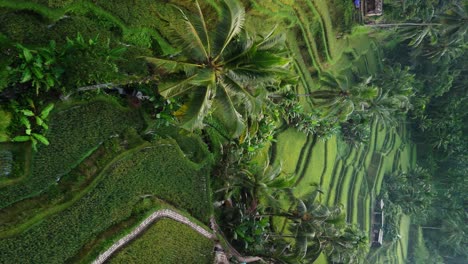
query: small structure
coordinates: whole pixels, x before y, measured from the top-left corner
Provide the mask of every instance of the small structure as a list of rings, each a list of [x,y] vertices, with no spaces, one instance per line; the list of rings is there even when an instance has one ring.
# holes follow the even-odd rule
[[[374,229],[372,232],[372,246],[374,247],[378,247],[382,246],[383,242],[383,231],[380,227],[380,229]]]
[[[371,238],[371,242],[373,247],[378,247],[382,246],[383,242],[383,233],[384,221],[384,203],[382,199],[376,201],[373,214],[373,221]]]
[[[0,177],[7,176],[8,176],[12,173],[13,165],[13,155],[11,151],[7,150],[1,150],[0,153]]]
[[[383,0],[364,0],[362,1],[361,2],[361,7],[362,5],[364,15],[368,17],[373,16],[378,16],[382,15],[383,9]]]

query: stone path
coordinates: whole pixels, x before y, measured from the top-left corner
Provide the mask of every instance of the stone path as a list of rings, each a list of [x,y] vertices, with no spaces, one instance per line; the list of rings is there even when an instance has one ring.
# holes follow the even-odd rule
[[[211,232],[196,224],[186,217],[174,211],[167,209],[164,209],[156,211],[147,218],[137,227],[129,234],[119,240],[111,246],[111,247],[101,254],[98,257],[92,264],[100,264],[104,263],[107,259],[119,249],[124,246],[129,242],[134,239],[150,225],[161,218],[168,218],[172,219],[176,221],[187,225],[205,237],[209,239],[214,239],[215,235]]]

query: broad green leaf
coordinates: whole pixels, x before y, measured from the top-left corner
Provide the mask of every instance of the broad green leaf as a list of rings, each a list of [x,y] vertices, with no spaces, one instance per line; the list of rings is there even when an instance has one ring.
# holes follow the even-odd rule
[[[26,132],[25,130],[26,135],[29,135],[27,136],[31,135],[32,130],[30,129],[26,129]]]
[[[33,56],[30,50],[22,46],[21,47],[21,48],[23,52],[24,57],[26,61],[27,62],[31,62],[33,58]]]
[[[32,78],[32,74],[30,69],[28,68],[26,68],[23,72],[22,77],[20,83],[24,83],[30,81]]]
[[[46,74],[46,82],[48,86],[49,87],[53,87],[55,84],[55,82],[53,78],[48,74],[47,76]]]
[[[32,138],[29,136],[17,136],[13,138],[12,141],[17,142],[25,142],[30,140]]]
[[[37,67],[32,67],[32,69],[31,69],[35,76],[39,79],[40,79],[44,78],[44,74],[42,73],[41,69],[40,69]]]
[[[34,116],[34,113],[30,110],[22,110],[20,111],[24,114],[23,115],[30,117]]]
[[[41,112],[40,117],[43,119],[47,119],[47,118],[52,110],[53,110],[54,106],[54,104],[52,103],[48,104]]]
[[[46,137],[45,137],[42,135],[36,133],[32,133],[32,136],[35,138],[40,142],[45,145],[49,145],[50,144]]]
[[[27,129],[30,129],[31,127],[30,121],[24,116],[21,116],[20,119],[20,123],[24,125]]]
[[[37,141],[34,137],[30,137],[32,145],[33,150],[36,152],[37,152]]]
[[[36,116],[35,117],[35,118],[37,125],[42,126],[44,122],[40,117]]]

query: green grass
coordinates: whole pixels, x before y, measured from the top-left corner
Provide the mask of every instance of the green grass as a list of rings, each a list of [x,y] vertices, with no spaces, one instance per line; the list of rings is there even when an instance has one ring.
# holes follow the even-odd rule
[[[321,184],[320,184],[324,190],[325,194],[325,196],[328,196],[330,191],[331,186],[333,177],[334,166],[337,161],[336,162],[337,156],[337,141],[336,137],[332,137],[332,138],[326,141],[325,149],[326,151],[325,160],[324,160],[326,163],[324,167],[324,170],[321,177]]]
[[[332,18],[329,11],[328,2],[327,0],[306,0],[310,2],[312,1],[316,9],[320,15],[322,19],[327,42],[329,48],[328,50],[331,57],[333,60],[339,54],[341,53],[340,47],[338,45],[337,40],[335,35],[335,31],[332,24]]]
[[[65,104],[57,106],[57,111],[52,112],[49,122],[49,129],[46,135],[50,142],[50,146],[40,146],[38,152],[34,154],[32,162],[31,175],[25,178],[22,182],[2,188],[0,194],[0,209],[20,200],[34,196],[40,193],[50,186],[58,181],[72,169],[88,156],[94,152],[102,142],[111,136],[122,132],[129,127],[133,127],[140,131],[144,125],[138,112],[123,107],[109,98],[101,98],[88,103],[74,103],[70,105]]]
[[[325,158],[326,160],[325,152],[325,148],[326,142],[318,140],[312,147],[311,145],[307,156],[304,157],[304,166],[303,171],[300,176],[302,176],[300,180],[297,184],[294,192],[297,197],[303,197],[307,194],[311,192],[313,189],[312,185],[318,185],[321,183],[321,179],[323,172],[325,168]]]
[[[111,164],[148,146],[148,142],[145,144],[141,138],[134,143],[126,149],[118,146],[119,144],[128,143],[112,138],[100,146],[98,150],[85,160],[80,166],[76,168],[62,180],[60,185],[53,186],[46,192],[39,196],[24,200],[4,209],[0,213],[0,237],[10,237],[24,231],[28,228],[49,216],[56,214],[64,210],[80,199],[90,191],[94,189],[104,176],[103,172],[107,170]]]
[[[305,145],[306,145],[307,137],[304,133],[300,132],[293,128],[289,128],[277,136],[276,151],[277,162],[281,162],[284,173],[292,174],[296,172],[296,168],[298,165],[300,154]]]
[[[69,259],[74,257],[87,242],[95,239],[97,235],[107,230],[112,226],[127,219],[133,215],[145,212],[154,206],[141,196],[154,196],[163,199],[180,208],[184,208],[194,216],[206,223],[211,212],[211,204],[207,182],[209,171],[205,168],[186,159],[174,140],[163,140],[144,148],[135,154],[117,161],[106,171],[103,179],[88,193],[68,208],[38,223],[24,232],[16,236],[0,240],[0,262],[8,261],[22,263],[62,263]]]
[[[317,259],[312,263],[317,264],[327,264],[329,263],[327,258],[325,254],[321,253]]]
[[[431,255],[428,248],[427,247],[424,240],[422,228],[418,226],[415,231],[410,233],[415,233],[414,238],[410,241],[414,241],[414,244],[412,245],[411,258],[414,262],[416,264],[422,264],[429,263]]]
[[[410,217],[406,215],[402,215],[400,223],[400,229],[399,233],[402,237],[400,240],[401,245],[402,253],[404,260],[406,260],[408,256],[408,247],[409,235],[410,235],[409,231],[411,222]]]
[[[358,223],[359,221],[358,217],[359,215],[359,208],[360,208],[359,204],[360,200],[361,200],[359,196],[363,183],[363,181],[366,176],[365,176],[363,171],[360,171],[356,173],[354,182],[351,187],[350,185],[350,190],[349,194],[352,198],[351,201],[352,205],[351,210],[352,208],[352,214],[351,218],[353,223]]]
[[[156,263],[160,264],[183,263],[212,263],[213,259],[213,241],[202,236],[187,226],[169,219],[163,219],[156,222],[150,227],[139,237],[121,250],[107,262],[113,264],[126,263]]]
[[[318,46],[321,47],[320,52],[322,55],[322,59],[325,62],[331,62],[332,60],[329,50],[329,41],[327,33],[327,29],[324,24],[325,24],[323,20],[325,16],[319,12],[317,10],[316,6],[310,1],[312,0],[306,0],[304,4],[308,7],[311,12],[317,19],[315,20],[319,27],[317,31],[318,31],[315,38],[317,41]],[[326,57],[326,61],[325,60]]]
[[[337,186],[340,180],[341,176],[342,175],[344,166],[343,165],[343,161],[340,159],[336,159],[335,162],[332,175],[331,180],[329,187],[326,191],[327,199],[327,205],[331,206],[335,204],[335,200],[337,195]]]
[[[151,39],[155,39],[157,42],[163,54],[173,54],[175,51],[166,40],[162,37],[158,31],[153,28],[147,27],[140,25],[133,27],[128,26],[118,17],[93,3],[86,1],[77,1],[71,4],[61,8],[50,8],[40,4],[17,0],[2,0],[0,3],[0,7],[20,11],[27,11],[36,13],[51,21],[57,21],[67,14],[85,14],[90,13],[102,20],[112,24],[121,30],[124,40],[134,44],[148,47],[151,46]],[[148,7],[153,5],[142,5],[144,6],[138,10],[148,10]],[[146,18],[152,20],[151,15]],[[135,7],[133,4],[129,10]],[[142,17],[137,15],[134,17]]]
[[[348,205],[348,200],[350,197],[349,190],[350,186],[354,173],[356,173],[353,168],[353,167],[349,166],[351,167],[347,167],[343,177],[340,182],[338,186],[338,190],[337,197],[335,200],[337,204],[341,204],[345,206],[347,209]]]

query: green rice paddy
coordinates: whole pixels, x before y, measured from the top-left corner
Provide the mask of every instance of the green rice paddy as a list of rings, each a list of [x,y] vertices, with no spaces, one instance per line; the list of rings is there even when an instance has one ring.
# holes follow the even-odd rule
[[[48,235],[42,229],[52,230],[52,234],[66,234],[66,240],[74,245],[59,254],[44,251],[36,255],[25,248],[18,248],[16,259],[26,254],[31,263],[59,263],[82,255],[96,254],[96,245],[108,244],[116,239],[115,233],[133,227],[137,218],[141,219],[141,212],[157,206],[140,197],[147,194],[162,197],[206,222],[211,212],[207,211],[211,204],[206,176],[210,172],[202,165],[188,159],[175,140],[164,140],[151,145],[154,149],[136,153],[134,159],[125,155],[118,161],[112,160],[86,189],[68,202],[52,206],[18,238],[10,238],[0,242],[0,248],[4,252],[18,244],[28,245],[39,251],[48,244]],[[276,135],[276,141],[262,151],[258,161],[264,161],[270,153],[275,164],[281,163],[285,173],[297,175],[298,179],[294,191],[295,196],[303,197],[313,190],[312,185],[320,185],[324,193],[320,200],[327,205],[342,204],[345,208],[348,221],[359,226],[370,235],[372,222],[371,215],[375,197],[379,194],[384,175],[395,170],[407,170],[415,165],[415,146],[408,142],[404,124],[398,129],[386,128],[375,122],[372,126],[371,137],[367,146],[352,148],[335,136],[325,142],[291,128],[287,129]],[[294,67],[301,81],[297,93],[307,93],[319,88],[318,77],[322,71],[344,74],[350,77],[355,73],[363,77],[375,74],[381,69],[381,56],[377,47],[365,28],[358,28],[351,34],[337,38],[330,14],[329,2],[325,0],[302,0],[296,1],[278,0],[264,1],[252,1],[252,14],[260,16],[275,13],[284,18],[288,41],[287,46],[292,57]],[[117,254],[110,263],[195,263],[210,263],[212,244],[182,225],[166,220],[161,220],[148,229],[144,234]],[[124,23],[125,19],[110,13],[111,7],[104,5],[100,7],[80,2],[54,10],[33,4],[34,11],[54,21],[67,12],[90,12],[120,29],[130,43],[135,32],[139,32],[142,28]],[[404,263],[408,255],[409,217],[403,215],[400,220],[400,240],[371,252],[373,263]],[[165,54],[173,51],[151,25],[145,25],[154,39],[158,40]],[[174,159],[182,160],[183,170],[164,161],[160,151],[167,151]],[[88,212],[95,212],[112,219],[112,225],[103,226]],[[82,159],[95,151],[97,143],[76,152],[76,157]],[[3,1],[3,6],[19,10],[24,9],[23,2]],[[301,97],[300,102],[307,111],[314,108],[309,97]],[[142,180],[146,185],[136,185],[131,178],[121,175],[128,175]],[[322,253],[314,263],[318,264],[329,263]],[[105,189],[113,190],[105,197],[99,196],[100,190]],[[144,173],[149,167],[159,180],[155,179]],[[57,219],[70,219],[69,223],[57,225]],[[50,184],[39,183],[45,187],[53,183],[56,172],[51,174]],[[113,177],[123,183],[115,185],[109,182]],[[155,166],[149,156],[158,160],[162,166]],[[91,224],[84,226],[78,219],[84,218]],[[21,192],[21,197],[10,198],[12,202],[24,197]],[[115,131],[106,131],[104,139]],[[165,173],[171,173],[175,178],[165,177]],[[184,195],[180,197],[174,194],[175,190]],[[124,162],[133,166],[122,166]],[[133,222],[125,223],[133,217]],[[54,254],[53,259],[47,257]],[[71,168],[62,173],[68,173]]]
[[[286,172],[295,172],[298,177],[294,192],[296,196],[303,197],[314,189],[313,185],[319,184],[324,192],[320,201],[329,205],[342,204],[346,209],[348,221],[358,226],[370,234],[371,230],[371,214],[374,202],[380,191],[384,175],[396,169],[406,169],[410,167],[409,161],[413,155],[411,143],[407,142],[404,125],[402,129],[387,128],[374,121],[371,131],[371,137],[367,146],[356,148],[347,147],[336,136],[324,142],[303,136],[291,129],[286,130],[277,136],[277,140],[272,147],[275,151],[275,162],[281,161]],[[257,8],[263,7],[264,11],[272,9],[290,11],[288,17],[293,27],[289,30],[287,43],[294,60],[294,65],[302,81],[298,93],[306,93],[318,88],[317,74],[325,70],[346,75],[352,78],[353,73],[363,77],[373,75],[381,70],[381,56],[377,47],[365,28],[358,28],[350,35],[337,38],[330,18],[328,2],[321,0],[302,0],[300,7],[292,9],[282,1],[273,1],[263,4],[257,1]],[[398,263],[403,263],[407,256],[407,244],[404,237],[398,247]],[[306,98],[300,98],[305,109],[311,109],[314,105]],[[407,232],[408,218],[402,218],[401,233]],[[327,263],[325,255],[321,255],[314,263]]]

